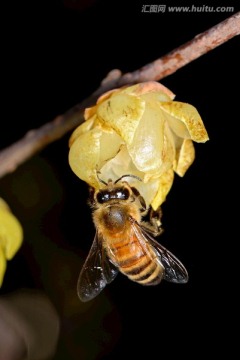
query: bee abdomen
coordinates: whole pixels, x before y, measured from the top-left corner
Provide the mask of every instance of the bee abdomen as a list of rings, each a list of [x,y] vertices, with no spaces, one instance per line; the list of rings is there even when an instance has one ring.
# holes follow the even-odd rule
[[[111,248],[111,253],[114,254],[114,259],[116,264],[121,272],[125,275],[131,280],[140,284],[147,285],[154,285],[158,284],[161,280],[164,273],[164,269],[161,265],[157,259],[155,252],[148,246],[144,251],[137,241],[133,241],[130,243],[126,241],[121,241],[116,243]]]
[[[161,281],[164,271],[163,267],[156,261],[152,259],[148,259],[146,255],[144,264],[135,263],[132,267],[122,269],[125,274],[127,275],[130,280],[137,282],[143,285],[155,285],[159,283]]]

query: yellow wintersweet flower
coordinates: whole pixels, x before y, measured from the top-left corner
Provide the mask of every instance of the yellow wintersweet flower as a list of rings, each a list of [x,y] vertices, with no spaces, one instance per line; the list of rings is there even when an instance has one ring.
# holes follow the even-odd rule
[[[12,259],[15,254],[20,247],[22,243],[23,237],[23,231],[21,226],[19,222],[13,214],[12,214],[10,209],[4,200],[0,198],[0,286],[2,285],[3,279],[6,269],[6,261]]]
[[[173,101],[175,95],[168,89],[158,82],[150,81],[110,91],[102,95],[98,100],[96,105],[85,110],[84,116],[86,121],[75,130],[70,139],[69,163],[76,175],[90,185],[97,189],[102,186],[98,178],[107,182],[110,178],[115,180],[124,175],[135,175],[142,179],[142,182],[130,177],[126,180],[138,189],[148,205],[152,206],[156,210],[163,202],[172,185],[175,171],[179,176],[183,176],[193,161],[195,156],[192,140],[198,142],[204,142],[208,140],[208,135],[201,118],[196,108],[189,104]]]

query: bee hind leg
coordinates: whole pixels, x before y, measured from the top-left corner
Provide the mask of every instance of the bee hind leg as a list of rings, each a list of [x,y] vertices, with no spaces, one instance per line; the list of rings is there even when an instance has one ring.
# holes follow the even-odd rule
[[[142,224],[148,232],[149,232],[155,237],[159,236],[163,231],[161,219],[162,217],[162,211],[160,206],[157,210],[153,210],[152,206],[151,208],[150,206],[149,215],[149,220],[147,223],[146,221],[142,223]]]

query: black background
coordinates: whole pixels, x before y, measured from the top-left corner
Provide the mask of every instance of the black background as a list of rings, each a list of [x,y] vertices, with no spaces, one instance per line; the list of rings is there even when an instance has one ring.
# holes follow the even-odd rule
[[[145,288],[131,282],[121,275],[92,302],[83,305],[77,298],[76,285],[80,269],[90,247],[94,234],[90,211],[87,205],[88,187],[73,174],[68,164],[68,144],[69,134],[46,148],[15,171],[0,180],[0,194],[9,204],[24,227],[24,244],[14,259],[10,261],[0,294],[8,294],[18,289],[27,288],[42,290],[54,304],[61,319],[61,337],[54,359],[109,359],[136,358],[147,352],[149,358],[162,358],[176,352],[178,356],[195,358],[233,349],[234,340],[227,341],[235,315],[234,303],[237,280],[237,262],[234,258],[237,244],[237,211],[231,204],[238,206],[238,172],[239,72],[239,38],[234,38],[162,80],[176,95],[176,100],[190,103],[197,108],[209,133],[210,141],[204,144],[196,144],[196,160],[183,179],[177,177],[163,207],[163,223],[165,231],[160,241],[183,261],[191,277],[187,285],[179,286],[164,282],[155,288]],[[144,13],[140,10],[146,2],[78,1],[64,1],[6,2],[1,14],[3,22],[1,49],[2,56],[1,75],[2,98],[0,147],[4,148],[20,138],[30,129],[36,128],[64,112],[94,91],[109,71],[117,67],[123,72],[132,71],[160,57],[225,19],[234,13]],[[234,2],[213,4],[209,2],[195,5],[234,6],[234,12],[239,10]],[[182,6],[187,2],[164,2],[170,5]]]

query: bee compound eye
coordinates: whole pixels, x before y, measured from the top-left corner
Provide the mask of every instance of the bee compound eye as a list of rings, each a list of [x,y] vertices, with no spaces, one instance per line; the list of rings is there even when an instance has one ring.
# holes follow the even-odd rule
[[[97,194],[97,198],[96,196],[98,203],[102,204],[107,201],[108,201],[110,197],[109,194],[109,193],[101,191]]]
[[[126,188],[124,188],[121,192],[121,197],[120,198],[124,200],[127,200],[129,198],[130,194],[128,189]]]

